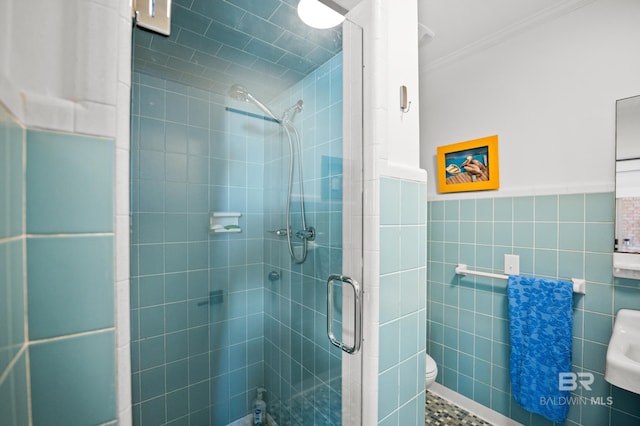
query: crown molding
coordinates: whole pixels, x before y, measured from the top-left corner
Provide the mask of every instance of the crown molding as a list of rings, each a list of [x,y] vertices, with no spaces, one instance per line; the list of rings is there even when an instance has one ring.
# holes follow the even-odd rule
[[[442,57],[436,59],[430,62],[420,63],[420,73],[432,71],[454,62],[492,47],[512,38],[516,35],[524,32],[534,27],[550,21],[592,3],[597,0],[565,0],[554,5],[504,28],[490,35],[469,44],[464,47]]]

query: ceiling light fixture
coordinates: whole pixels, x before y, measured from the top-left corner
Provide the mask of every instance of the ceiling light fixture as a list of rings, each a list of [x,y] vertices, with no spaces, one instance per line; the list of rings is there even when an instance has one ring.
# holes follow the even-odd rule
[[[321,29],[326,29],[334,27],[341,24],[346,19],[343,15],[325,4],[317,0],[301,0],[298,4],[297,11],[299,17],[304,23],[314,28]],[[331,1],[330,3],[345,13],[348,11]]]

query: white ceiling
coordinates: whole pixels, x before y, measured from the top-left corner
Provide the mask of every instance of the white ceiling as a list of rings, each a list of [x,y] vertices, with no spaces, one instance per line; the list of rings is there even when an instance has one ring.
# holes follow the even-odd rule
[[[504,40],[518,32],[573,10],[594,0],[418,0],[418,21],[434,33],[434,38],[424,39],[420,45],[420,60],[421,68],[429,68],[453,58],[468,54]],[[362,0],[334,0],[349,10]]]

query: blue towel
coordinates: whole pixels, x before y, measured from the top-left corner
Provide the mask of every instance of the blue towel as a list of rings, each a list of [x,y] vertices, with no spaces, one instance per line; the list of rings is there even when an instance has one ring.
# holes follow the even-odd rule
[[[508,294],[510,325],[510,370],[512,393],[517,403],[527,410],[541,415],[557,423],[563,423],[569,413],[570,391],[559,389],[559,372],[571,372],[573,284],[568,282],[525,276],[508,276]]]

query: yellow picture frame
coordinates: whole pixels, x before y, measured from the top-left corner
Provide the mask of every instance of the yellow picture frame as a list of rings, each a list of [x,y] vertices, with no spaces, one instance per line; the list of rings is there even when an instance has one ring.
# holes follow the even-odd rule
[[[498,135],[481,138],[439,147],[437,149],[437,173],[438,191],[442,193],[489,190],[499,189]]]

